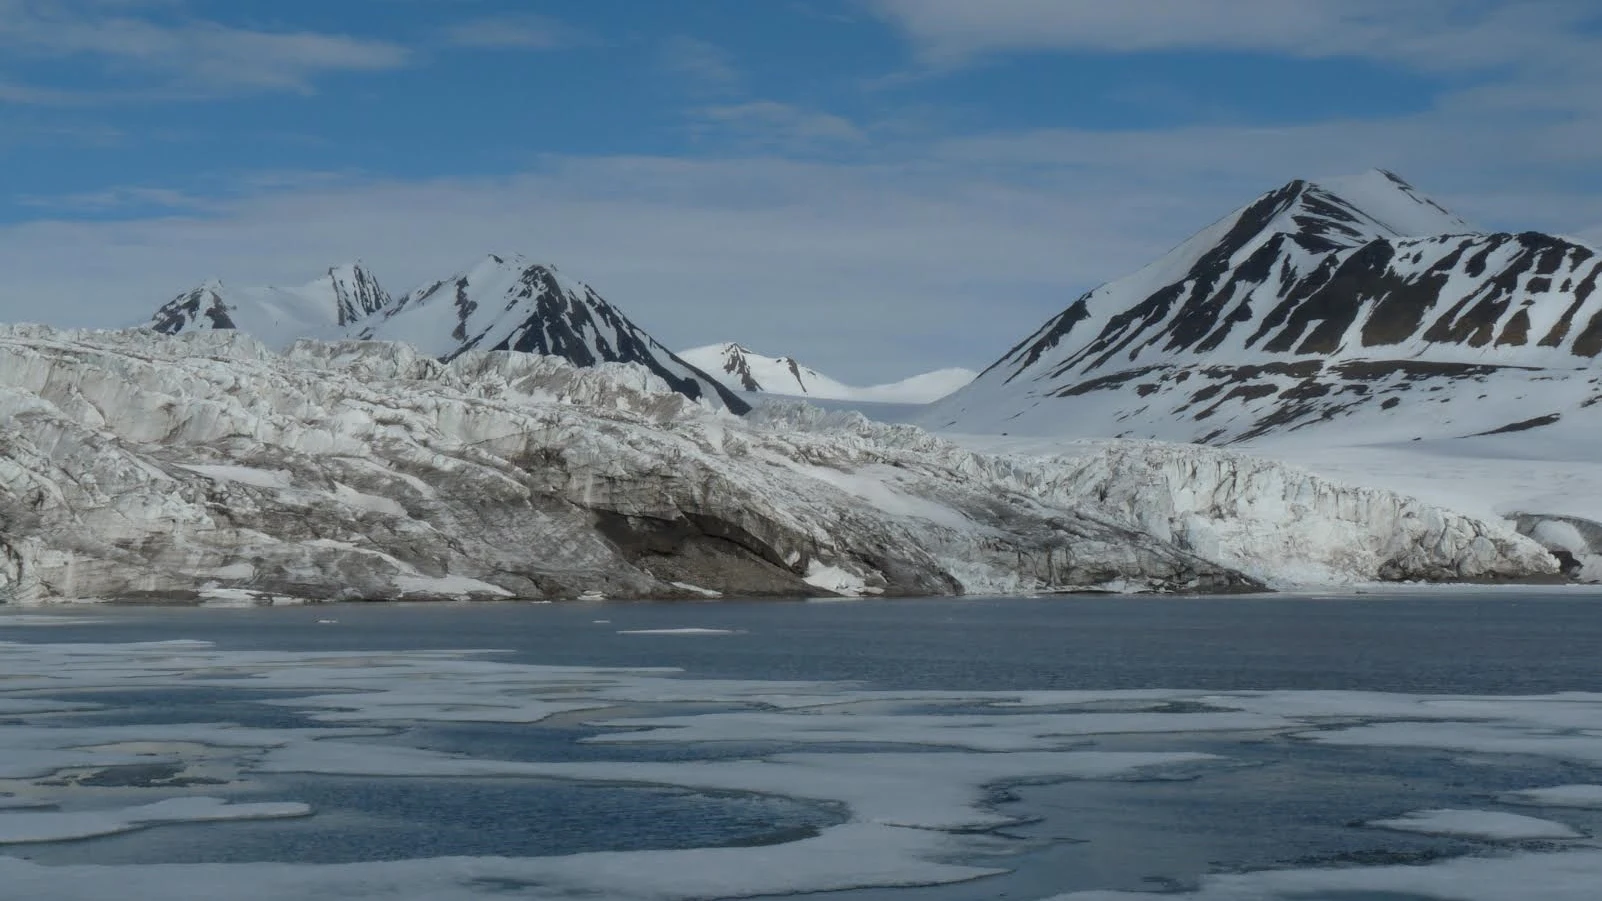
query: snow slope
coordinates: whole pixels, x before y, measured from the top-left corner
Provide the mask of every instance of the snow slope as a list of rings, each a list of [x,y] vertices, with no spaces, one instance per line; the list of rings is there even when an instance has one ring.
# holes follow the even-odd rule
[[[331,268],[324,276],[299,288],[233,288],[213,279],[171,301],[157,311],[149,326],[156,331],[169,334],[198,329],[240,329],[271,345],[284,346],[300,337],[333,338],[390,305],[391,297],[360,262]]]
[[[1349,488],[1293,469],[1215,450],[1120,443],[1081,460],[975,454],[910,427],[881,425],[799,404],[764,406],[745,419],[688,400],[643,365],[606,363],[581,369],[552,356],[466,351],[446,363],[401,343],[301,341],[281,355],[235,330],[202,330],[170,338],[148,332],[75,332],[14,325],[0,332],[0,580],[0,597],[25,604],[72,598],[137,596],[359,598],[777,595],[1032,592],[1098,585],[1123,589],[1216,590],[1380,579],[1525,577],[1556,572],[1552,556],[1505,525],[1457,515],[1387,492]]]
[[[1480,234],[1390,173],[1287,184],[1213,224],[1143,270],[1087,293],[988,368],[974,383],[932,406],[922,424],[952,431],[1084,437],[1117,436],[1224,444],[1295,433],[1313,444],[1362,432],[1370,441],[1452,437],[1584,414],[1602,392],[1593,361],[1602,348],[1602,258],[1591,248],[1543,234]]]
[[[757,354],[736,343],[728,342],[681,351],[678,356],[704,371],[712,374],[734,390],[829,400],[917,404],[929,403],[947,395],[971,381],[977,373],[963,368],[947,368],[919,374],[897,382],[865,387],[847,385],[801,364],[792,357],[769,357]]]

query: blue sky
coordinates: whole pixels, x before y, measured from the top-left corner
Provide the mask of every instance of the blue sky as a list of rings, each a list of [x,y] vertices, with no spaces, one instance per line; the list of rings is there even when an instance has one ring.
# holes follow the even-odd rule
[[[1602,9],[1591,2],[1454,0],[680,0],[0,0],[0,271],[0,318],[80,326],[125,324],[208,276],[246,284],[305,282],[333,263],[361,257],[393,291],[449,274],[484,252],[518,252],[550,261],[592,284],[672,347],[734,339],[861,383],[946,365],[983,366],[1086,288],[1134,269],[1209,221],[1289,178],[1391,167],[1469,218],[1491,228],[1535,228],[1602,238]]]

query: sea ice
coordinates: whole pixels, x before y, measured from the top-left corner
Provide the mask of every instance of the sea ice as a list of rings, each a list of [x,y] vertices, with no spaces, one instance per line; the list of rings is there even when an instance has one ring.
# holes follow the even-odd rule
[[[687,627],[687,628],[644,629],[628,630],[618,630],[617,634],[630,635],[722,635],[735,634],[735,630]]]
[[[1437,835],[1510,841],[1548,839],[1575,839],[1584,837],[1581,833],[1562,823],[1531,817],[1495,811],[1440,809],[1413,811],[1398,818],[1371,821],[1366,824],[1372,827]]]
[[[157,825],[190,822],[292,818],[312,815],[311,808],[306,804],[290,802],[233,804],[223,799],[204,797],[187,797],[169,799],[139,806],[105,810],[35,812],[29,811],[0,813],[0,844],[36,843],[80,839],[114,834]]]
[[[247,787],[271,773],[376,778],[518,778],[673,786],[689,791],[780,796],[829,805],[846,817],[814,837],[771,847],[604,853],[528,859],[468,858],[322,866],[276,864],[44,867],[0,856],[0,884],[35,901],[157,897],[211,901],[222,884],[233,901],[349,896],[407,901],[476,901],[513,893],[530,898],[680,899],[813,892],[862,886],[930,884],[976,878],[990,871],[950,863],[976,847],[969,833],[1013,824],[991,790],[1009,784],[1202,776],[1228,765],[1229,742],[1297,737],[1361,755],[1366,748],[1417,747],[1482,754],[1503,752],[1602,763],[1602,694],[1485,697],[1315,691],[1009,691],[876,690],[849,683],[694,678],[670,669],[538,666],[509,661],[490,651],[295,652],[224,650],[195,640],[133,644],[0,643],[0,700],[18,702],[0,732],[2,835],[42,842],[167,822],[251,815],[302,815],[300,806],[260,807],[181,797],[160,784],[100,788],[74,774],[132,765],[181,767]],[[1291,871],[1210,877],[1192,901],[1300,898],[1368,892],[1457,899],[1584,898],[1568,886],[1602,878],[1602,853],[1579,851],[1413,867]],[[757,743],[762,756],[705,760],[505,760],[408,746],[394,731],[397,724],[471,722],[529,723],[560,712],[616,729],[596,741]],[[63,709],[38,693],[187,689],[268,691],[256,701],[329,723],[308,728],[264,728],[234,723],[74,724],[101,708]],[[1399,827],[1485,838],[1570,835],[1560,823],[1482,811],[1430,812],[1404,817]],[[1582,806],[1602,794],[1600,786],[1562,786],[1517,793],[1508,802]],[[1497,894],[1486,886],[1528,886],[1526,894]],[[1205,754],[1180,745],[1205,732]],[[1164,734],[1180,740],[1173,751],[1155,743]],[[56,804],[60,810],[22,810],[17,805]],[[45,779],[66,770],[66,786]]]
[[[956,841],[944,833],[863,825],[845,825],[808,839],[765,848],[711,848],[667,851],[600,852],[541,858],[460,857],[327,865],[302,865],[282,863],[117,866],[40,866],[21,859],[0,856],[0,885],[30,901],[113,901],[130,898],[160,898],[169,901],[305,901],[310,898],[359,898],[365,901],[492,901],[513,895],[526,901],[567,901],[579,897],[649,901],[692,901],[826,891],[862,887],[896,887],[965,882],[1000,871],[935,861],[952,853]]]
[[[983,751],[1020,751],[1071,745],[1088,735],[1194,732],[1242,732],[1281,729],[1289,725],[1286,719],[1241,712],[1157,713],[1100,713],[988,715],[980,714],[916,714],[860,716],[848,713],[812,712],[802,714],[761,710],[681,716],[655,719],[637,718],[598,721],[611,726],[639,726],[642,731],[606,734],[585,740],[591,742],[654,742],[771,741],[801,743],[887,743],[960,748]]]
[[[1365,898],[1434,899],[1441,901],[1596,901],[1602,880],[1602,852],[1591,850],[1544,854],[1521,854],[1492,858],[1460,858],[1427,865],[1326,869],[1296,869],[1207,876],[1198,891],[1183,893],[1150,893],[1107,891],[1078,892],[1059,896],[1048,901],[1308,901],[1327,898],[1331,901],[1358,901]]]
[[[1583,784],[1558,786],[1546,788],[1524,790],[1506,793],[1500,799],[1503,803],[1533,806],[1578,808],[1602,810],[1602,785]]]

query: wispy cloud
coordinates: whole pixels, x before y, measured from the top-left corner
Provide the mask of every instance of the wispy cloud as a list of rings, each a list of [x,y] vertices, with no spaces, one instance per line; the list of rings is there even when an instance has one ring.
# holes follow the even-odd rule
[[[584,34],[580,31],[548,17],[529,14],[486,17],[460,22],[446,29],[446,41],[452,45],[466,48],[549,50],[572,46],[586,41]]]
[[[22,205],[56,213],[105,213],[130,210],[150,211],[156,210],[193,212],[217,207],[216,202],[184,192],[165,188],[130,186],[91,192],[80,192],[61,195],[25,195],[17,201]]]
[[[742,86],[744,78],[725,49],[702,39],[681,35],[669,38],[661,46],[660,57],[664,69],[670,73],[690,81],[698,88],[718,92],[732,91]]]
[[[796,148],[821,143],[858,143],[867,139],[865,133],[848,119],[831,113],[807,109],[774,101],[764,100],[706,107],[699,110],[697,114],[702,123],[716,126],[726,136],[733,136],[742,143]]]
[[[1592,16],[1595,7],[1566,0],[1521,0],[1491,4],[1480,0],[1339,0],[1117,0],[986,0],[867,0],[873,10],[896,26],[930,58],[950,62],[985,53],[1022,50],[1073,50],[1135,52],[1174,49],[1211,49],[1268,52],[1301,58],[1356,57],[1385,59],[1419,67],[1479,68],[1528,57],[1533,50],[1571,45],[1574,26]]]
[[[128,136],[127,131],[106,124],[74,122],[38,122],[13,120],[7,123],[5,129],[0,132],[0,147],[24,145],[43,146],[110,147],[124,142]]]
[[[272,31],[241,28],[204,20],[160,21],[130,14],[152,3],[107,3],[102,0],[0,0],[0,48],[10,59],[9,69],[29,60],[84,59],[97,66],[107,85],[102,89],[67,88],[9,80],[0,91],[0,98],[13,103],[54,104],[95,103],[140,96],[174,99],[209,97],[252,91],[312,91],[317,77],[336,72],[373,72],[406,66],[411,52],[393,42],[306,31]]]

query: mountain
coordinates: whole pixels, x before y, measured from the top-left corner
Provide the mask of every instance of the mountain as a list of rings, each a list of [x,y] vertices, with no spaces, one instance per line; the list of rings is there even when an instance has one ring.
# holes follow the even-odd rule
[[[976,374],[972,370],[953,368],[932,371],[892,383],[863,387],[850,386],[803,365],[791,357],[769,357],[754,353],[738,343],[722,343],[680,351],[680,357],[716,377],[734,390],[823,399],[915,404],[932,402],[951,393],[971,381]]]
[[[324,276],[299,288],[231,288],[214,279],[164,304],[154,315],[148,327],[170,335],[197,329],[239,329],[275,346],[285,345],[300,337],[334,337],[391,304],[391,297],[360,262],[331,268]]]
[[[1209,226],[1146,268],[1088,292],[1000,358],[967,387],[934,405],[921,422],[935,428],[965,432],[1138,437],[1219,444],[1271,439],[1321,441],[1335,428],[1344,439],[1402,440],[1543,427],[1602,400],[1594,359],[1602,349],[1602,259],[1593,248],[1547,234],[1480,233],[1391,172],[1375,171],[1360,176],[1288,183]]]
[[[402,341],[446,362],[469,350],[503,350],[559,356],[583,368],[606,362],[639,363],[668,383],[676,392],[743,414],[750,405],[719,382],[673,354],[587,286],[558,273],[554,266],[533,263],[519,256],[490,255],[464,270],[393,300],[360,264],[332,269],[327,276],[299,289],[229,288],[214,280],[178,297],[158,310],[148,327],[169,334],[206,329],[238,329],[280,349],[300,338]]]
[[[533,263],[519,256],[489,255],[468,269],[411,292],[358,329],[355,336],[365,340],[405,341],[447,362],[468,350],[505,350],[559,356],[583,368],[603,362],[640,363],[664,380],[676,391],[694,399],[705,398],[738,414],[749,410],[749,405],[718,381],[669,351],[586,285],[560,274],[554,266]]]

